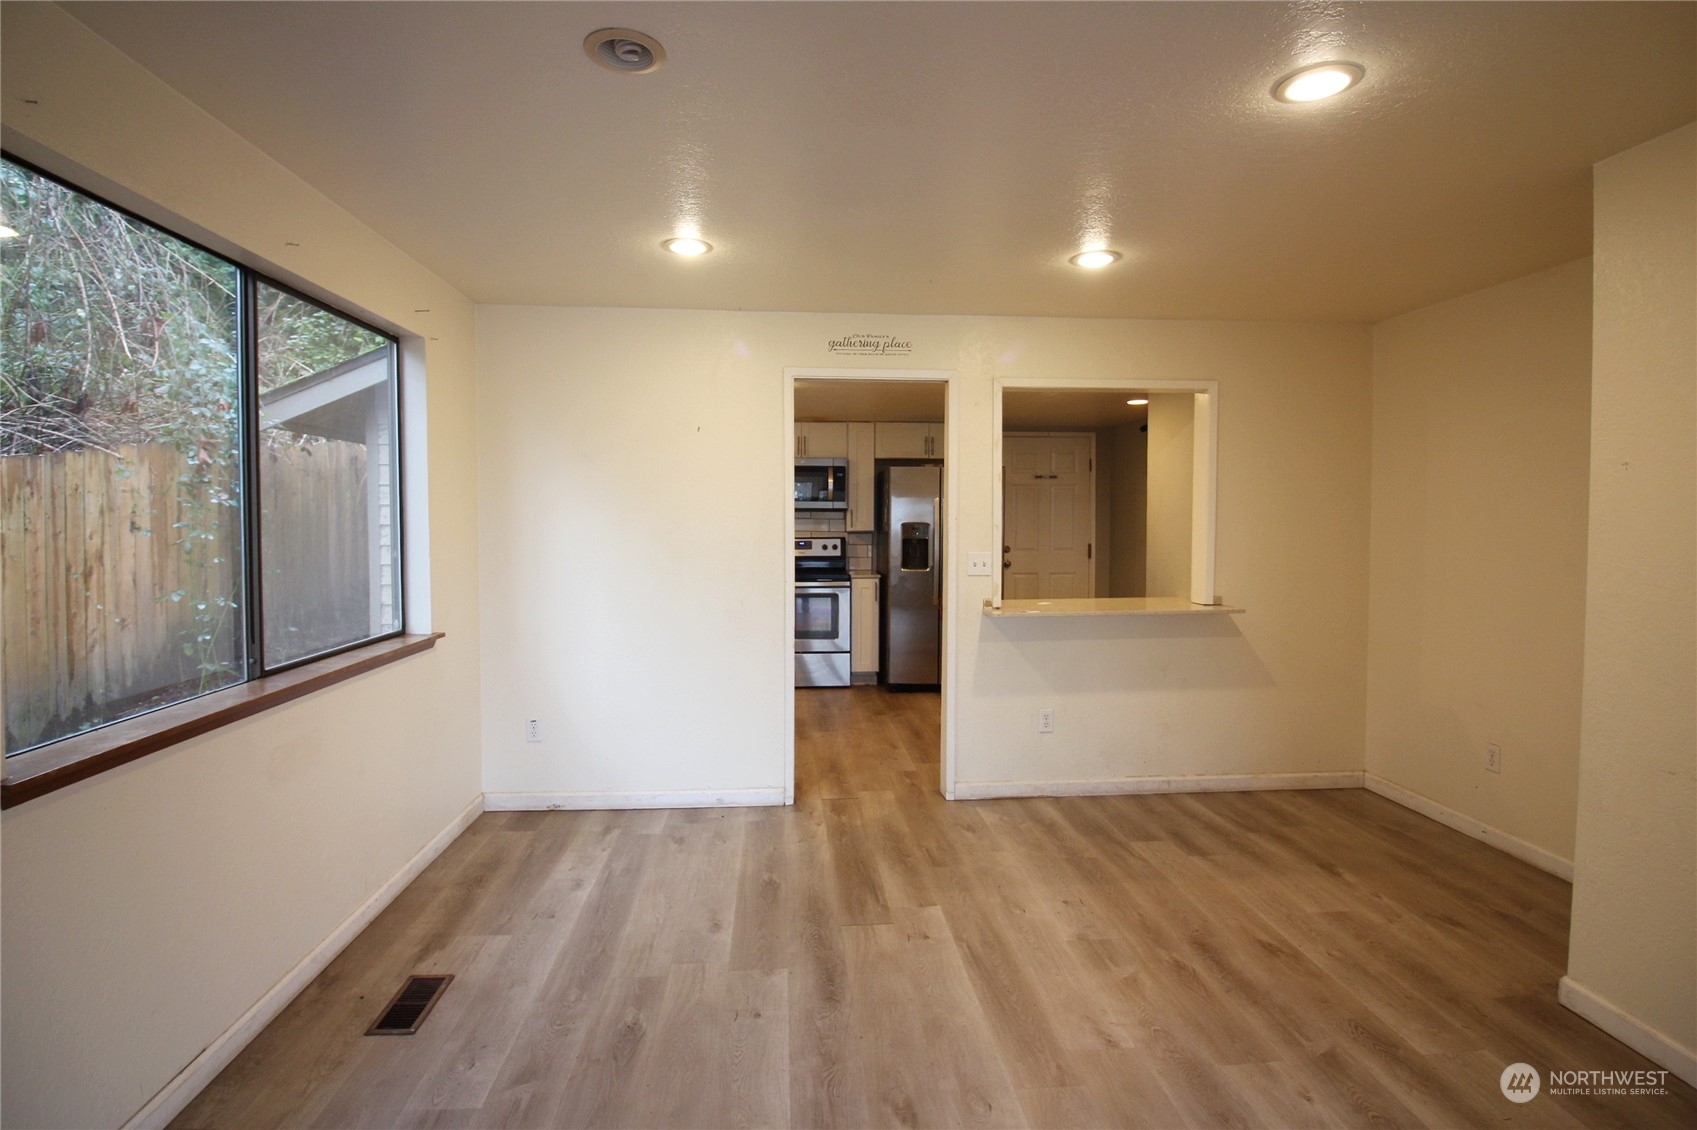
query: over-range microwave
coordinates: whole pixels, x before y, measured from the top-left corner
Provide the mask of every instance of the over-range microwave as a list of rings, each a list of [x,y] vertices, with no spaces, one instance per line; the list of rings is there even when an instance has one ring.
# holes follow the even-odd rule
[[[794,505],[797,510],[846,510],[848,505],[847,496],[847,460],[842,458],[807,458],[796,460],[794,483]]]

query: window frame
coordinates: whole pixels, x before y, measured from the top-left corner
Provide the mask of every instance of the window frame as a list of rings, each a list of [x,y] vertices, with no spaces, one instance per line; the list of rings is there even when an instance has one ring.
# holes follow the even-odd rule
[[[276,674],[406,634],[406,591],[405,561],[407,530],[405,502],[402,348],[397,336],[261,273],[238,265],[242,287],[242,402],[244,569],[250,594],[247,643],[250,649],[247,663],[250,680]],[[270,665],[264,663],[263,564],[260,553],[263,531],[258,452],[263,429],[260,414],[260,402],[257,318],[258,290],[261,284],[383,337],[391,348],[387,401],[393,425],[395,507],[398,518],[394,554],[399,622],[395,630]],[[249,497],[257,503],[250,508],[244,504]]]
[[[319,298],[111,200],[2,147],[1,160],[230,266],[236,273],[239,463],[242,630],[246,650],[238,681],[143,710],[16,751],[0,751],[0,809],[17,804],[314,690],[433,646],[443,633],[408,635],[406,561],[408,540],[406,500],[403,343],[399,336],[330,301]],[[398,615],[396,628],[274,665],[265,664],[259,452],[261,435],[257,299],[262,284],[363,329],[387,341],[390,353],[386,406],[391,415],[395,530],[393,560]],[[349,654],[363,649],[375,649],[370,657]]]

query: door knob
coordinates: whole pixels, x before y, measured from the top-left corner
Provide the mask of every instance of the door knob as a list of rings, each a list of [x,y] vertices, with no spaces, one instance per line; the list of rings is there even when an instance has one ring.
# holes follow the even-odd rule
[[[1004,568],[1011,568],[1011,560],[1007,559],[1004,559]]]

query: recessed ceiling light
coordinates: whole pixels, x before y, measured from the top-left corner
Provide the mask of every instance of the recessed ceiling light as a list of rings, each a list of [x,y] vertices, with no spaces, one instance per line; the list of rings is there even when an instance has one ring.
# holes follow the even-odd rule
[[[677,237],[663,241],[662,246],[667,250],[677,255],[691,257],[703,255],[712,250],[712,245],[698,238],[688,237]]]
[[[1133,406],[1141,406],[1150,404],[1148,398],[1134,398],[1127,400],[1126,404]]]
[[[1120,253],[1115,251],[1098,249],[1081,252],[1071,257],[1068,262],[1079,267],[1089,269],[1098,269],[1109,265],[1117,261],[1122,257]]]
[[[666,54],[664,48],[656,39],[644,33],[625,28],[603,28],[591,33],[583,42],[584,49],[591,59],[606,69],[625,74],[647,74],[657,69],[665,62]]]
[[[1298,103],[1317,101],[1337,95],[1359,83],[1365,75],[1365,69],[1360,64],[1334,61],[1305,67],[1281,80],[1273,90],[1273,97],[1281,102]]]

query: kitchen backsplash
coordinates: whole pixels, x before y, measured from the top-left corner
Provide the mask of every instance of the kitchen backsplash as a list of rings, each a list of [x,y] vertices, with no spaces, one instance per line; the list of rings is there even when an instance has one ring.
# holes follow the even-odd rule
[[[874,533],[849,533],[847,537],[846,553],[850,570],[858,572],[870,572],[876,568],[874,560]]]
[[[842,512],[824,511],[798,512],[795,517],[795,530],[798,535],[809,534],[845,533],[846,519]],[[875,569],[874,553],[875,535],[869,532],[846,533],[846,554],[850,571],[869,572]]]
[[[795,529],[797,533],[839,533],[845,531],[846,517],[842,511],[797,511],[795,517]]]

